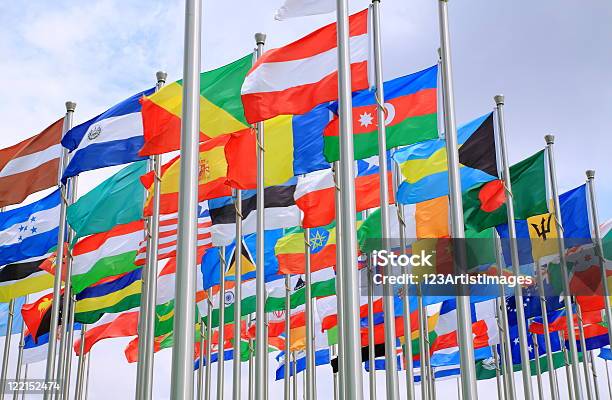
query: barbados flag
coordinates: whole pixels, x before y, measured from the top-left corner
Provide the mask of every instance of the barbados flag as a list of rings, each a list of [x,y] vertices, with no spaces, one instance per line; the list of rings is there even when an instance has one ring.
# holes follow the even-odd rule
[[[399,164],[404,181],[397,190],[397,201],[402,204],[413,204],[448,195],[448,174],[446,148],[445,139],[434,139],[408,146],[396,151],[392,158]],[[478,118],[459,128],[458,133],[459,155],[461,182],[462,189],[466,190],[479,183],[486,182],[496,179],[498,175],[495,145],[493,114],[491,113]]]

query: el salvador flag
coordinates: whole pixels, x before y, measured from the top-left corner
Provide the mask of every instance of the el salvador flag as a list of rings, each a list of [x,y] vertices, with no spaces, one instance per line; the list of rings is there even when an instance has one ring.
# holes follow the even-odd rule
[[[0,266],[9,264],[35,257],[42,256],[48,253],[51,248],[57,245],[58,239],[61,194],[59,189],[46,197],[34,203],[18,208],[0,213]]]
[[[110,166],[119,165],[145,159],[137,154],[144,143],[140,98],[153,94],[155,89],[151,88],[143,92],[138,93],[118,104],[94,118],[69,130],[62,140],[62,145],[72,153],[72,157],[62,176],[62,182],[82,172]]]

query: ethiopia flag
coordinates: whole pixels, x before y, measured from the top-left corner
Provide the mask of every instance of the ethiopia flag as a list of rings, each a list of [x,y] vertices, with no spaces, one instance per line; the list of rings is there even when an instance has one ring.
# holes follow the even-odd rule
[[[227,65],[200,74],[200,141],[204,141],[224,134],[236,132],[250,128],[245,119],[240,93],[245,77],[252,65],[252,55],[250,54]],[[142,156],[157,154],[178,150],[180,146],[180,131],[181,125],[183,81],[179,80],[163,88],[156,93],[142,99],[142,115],[144,130],[144,145],[140,152]]]
[[[535,215],[547,213],[546,181],[544,163],[544,150],[510,167],[510,175],[512,187],[512,200],[514,205],[515,219],[523,220]],[[464,218],[466,227],[479,232],[487,228],[502,224],[507,222],[506,196],[503,180],[494,180],[471,188],[463,194],[463,200]]]
[[[300,228],[292,228],[284,237],[279,239],[275,247],[275,251],[279,266],[279,274],[301,274],[305,273],[305,245],[304,230]],[[310,258],[311,264],[311,271],[316,271],[336,264],[336,234],[335,223],[324,227],[311,228],[309,237],[311,254]]]
[[[425,70],[389,81],[384,83],[386,120],[387,149],[433,139],[438,137],[437,120],[437,83],[438,65]],[[371,90],[363,90],[353,94],[353,120],[355,159],[361,159],[378,154],[378,129],[376,92]],[[326,128],[324,132],[324,153],[327,161],[331,162],[339,160],[339,118],[335,117]],[[336,102],[331,108],[338,107]]]

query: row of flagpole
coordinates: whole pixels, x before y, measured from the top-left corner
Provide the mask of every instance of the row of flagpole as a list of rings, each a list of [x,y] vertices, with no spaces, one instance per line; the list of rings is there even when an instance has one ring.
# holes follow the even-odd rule
[[[197,189],[199,118],[199,85],[202,0],[186,0],[183,111],[181,135],[181,171],[178,239],[177,248],[175,335],[172,368],[172,399],[191,399],[193,394],[192,350],[194,341],[196,248],[197,218]],[[338,260],[338,394],[340,399],[363,399],[363,384],[360,366],[359,307],[356,261],[354,163],[353,148],[350,61],[348,43],[348,10],[346,0],[337,0],[340,140],[341,148],[340,162],[335,163]],[[72,255],[62,246],[67,237],[69,244],[72,234],[66,223],[66,209],[76,198],[76,176],[63,185],[54,290],[45,377],[47,381],[60,380],[65,384],[58,398],[68,399],[69,395],[74,311],[74,297],[70,289]],[[147,263],[144,269],[139,331],[139,348],[137,400],[152,399],[152,392],[158,237],[159,230],[160,156],[156,156],[150,161],[155,175],[153,213],[147,226]],[[451,229],[453,239],[466,237],[464,231],[454,106],[447,0],[439,0],[439,8],[445,131],[448,162]],[[264,259],[259,255],[256,262],[256,312],[255,391],[248,393],[258,399],[267,399],[267,366]],[[461,360],[461,391],[463,399],[477,399],[475,368],[471,330],[469,297],[459,292],[457,299],[458,331]],[[241,243],[242,225],[241,194],[238,189],[235,193],[236,219],[233,400],[241,399],[240,339],[241,335]],[[385,325],[386,399],[400,398],[395,345],[395,315],[391,287],[384,286],[383,306]],[[560,251],[568,326],[572,400],[582,400],[582,389],[565,253]],[[309,230],[305,228],[307,345],[306,392],[308,400],[315,398],[313,316],[311,290]],[[380,0],[372,0],[374,65],[378,121],[385,121],[380,28]],[[257,123],[257,254],[264,254],[264,140],[263,123]],[[382,237],[386,242],[390,236],[385,125],[379,124],[378,134],[382,225]],[[522,364],[524,398],[533,399],[522,294],[518,285],[515,293]],[[501,354],[504,373],[504,393],[510,400],[515,398],[505,305],[501,303],[500,322],[503,332]],[[554,136],[546,135],[547,154],[559,248],[564,249],[563,235],[553,153]],[[504,97],[495,96],[502,172],[507,198],[512,199],[511,186],[506,151],[503,115]],[[414,399],[407,285],[404,288],[404,354],[409,363],[406,373],[408,399]],[[587,171],[590,214],[593,218],[597,254],[603,255],[597,217],[594,184],[594,171]],[[199,375],[199,398],[210,398],[210,357],[212,332],[209,321],[206,331],[206,377]],[[81,348],[77,373],[76,397],[85,395],[90,361]],[[545,341],[552,400],[559,396],[552,360],[548,321],[544,318]],[[421,364],[422,391],[434,397],[432,371],[425,356]],[[6,380],[14,304],[11,300],[1,378]],[[220,304],[219,325],[224,326],[225,249],[221,248]],[[217,399],[223,399],[223,331],[222,327],[219,331],[219,350]],[[427,353],[427,316],[421,300],[419,308],[421,354]],[[285,397],[289,396],[290,339],[287,335],[285,359]],[[76,103],[67,102],[63,133],[71,129]],[[510,240],[513,272],[518,275],[519,262],[516,241]],[[512,200],[507,204],[510,238],[516,237]],[[609,293],[605,272],[602,266],[607,321],[611,320]],[[399,205],[398,212],[402,249],[406,249],[403,210]],[[286,331],[290,332],[290,280],[287,276]],[[593,392],[588,374],[588,353],[584,350],[585,379],[589,400]],[[265,34],[256,34],[257,58],[263,53]],[[376,399],[376,375],[373,371],[370,376],[370,399]],[[372,310],[372,291],[369,287],[368,296],[370,336],[373,331]],[[373,336],[369,338],[371,371],[375,370]],[[578,321],[581,346],[585,350],[581,317],[579,313]],[[161,72],[157,74],[157,89],[164,84],[166,76]],[[64,310],[63,332],[58,331],[60,309]],[[67,165],[68,153],[64,150],[60,169]],[[544,295],[539,293],[544,316],[546,311]],[[204,349],[201,348],[200,369],[203,370]],[[20,343],[20,360],[23,350],[23,328]],[[53,391],[47,390],[44,399],[51,399]],[[59,358],[56,349],[58,333],[60,337]],[[66,290],[60,304],[62,281]],[[212,289],[207,303],[211,310]],[[61,266],[66,258],[66,275]],[[80,335],[83,340],[86,329],[84,325]]]

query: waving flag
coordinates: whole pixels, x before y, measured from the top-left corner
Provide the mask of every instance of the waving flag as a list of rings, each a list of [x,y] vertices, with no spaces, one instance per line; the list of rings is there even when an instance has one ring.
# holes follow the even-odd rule
[[[303,114],[319,104],[337,99],[338,95],[338,86],[337,33],[336,24],[332,23],[286,46],[268,51],[258,60],[248,74],[242,86],[241,92],[245,115],[248,123],[255,123],[280,115]],[[368,11],[365,10],[349,17],[349,33],[350,37],[352,89],[359,90],[368,88],[368,66],[369,48],[368,25]]]
[[[15,300],[14,307],[14,313],[11,334],[20,333],[21,329],[22,315],[20,311],[25,302],[25,297],[20,297]],[[0,337],[6,335],[8,318],[9,314],[9,303],[2,303],[0,306]]]
[[[54,276],[45,270],[44,266],[50,254],[45,255],[31,258],[12,264],[10,264],[0,268],[0,302],[7,302],[11,300],[28,294],[35,293],[51,288],[54,282]]]
[[[0,149],[0,207],[20,203],[31,194],[57,185],[58,180],[59,162],[62,151],[60,143],[63,129],[63,118],[52,124],[40,133],[17,144],[4,149]]]
[[[275,249],[275,253],[278,260],[280,274],[300,274],[305,273],[306,258],[305,257],[305,243],[304,230],[300,228],[293,228],[286,233],[276,244]],[[323,227],[310,229],[309,239],[311,255],[310,257],[311,267],[311,271],[317,271],[332,266],[336,266],[336,231],[335,224]]]
[[[387,150],[400,146],[412,144],[423,141],[438,138],[437,117],[437,85],[438,65],[425,70],[389,81],[384,83],[386,119]],[[364,90],[353,94],[353,126],[355,153],[355,159],[361,159],[378,154],[378,125],[376,91]],[[339,118],[336,116],[324,131],[325,149],[326,159],[330,162],[337,161],[339,157]],[[337,102],[330,107],[337,108]]]
[[[448,173],[445,140],[441,139],[435,139],[407,146],[396,151],[393,156],[394,160],[399,164],[404,180],[398,189],[397,197],[399,202],[405,204],[412,204],[448,195]],[[474,120],[459,128],[458,133],[460,172],[462,184],[462,190],[466,190],[477,183],[491,181],[497,177],[493,114],[488,114]]]
[[[67,132],[62,140],[62,145],[72,153],[72,157],[65,170],[61,180],[65,183],[67,179],[82,172],[110,166],[119,165],[145,159],[137,154],[144,142],[140,100],[144,96],[151,95],[154,91],[154,87],[145,91],[136,94],[90,120],[73,128]]]
[[[59,189],[44,198],[25,206],[0,213],[0,265],[6,265],[36,257],[46,255],[52,247],[56,246],[58,238],[61,195]]]
[[[328,13],[332,12],[336,10],[336,2],[333,0],[285,0],[282,6],[275,12],[275,19],[280,21],[286,19],[304,16]]]
[[[27,327],[29,332],[35,341],[37,341],[39,336],[49,333],[51,318],[51,309],[54,298],[53,293],[48,293],[35,301],[35,302],[23,305],[20,312]],[[61,301],[63,294],[60,298],[60,309],[61,307]],[[61,308],[59,316],[61,322]]]

